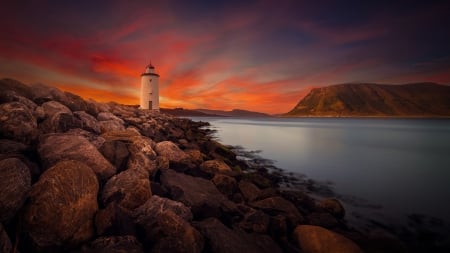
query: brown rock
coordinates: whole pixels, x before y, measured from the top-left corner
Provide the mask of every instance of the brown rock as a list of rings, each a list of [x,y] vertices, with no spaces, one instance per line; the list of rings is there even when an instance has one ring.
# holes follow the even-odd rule
[[[105,141],[101,147],[100,146],[99,150],[102,154],[111,164],[115,166],[118,171],[122,171],[126,169],[127,167],[128,157],[130,153],[129,152],[127,146],[127,144],[121,141]]]
[[[317,206],[320,208],[321,208],[332,215],[337,218],[343,218],[345,215],[345,210],[341,203],[336,199],[332,198],[328,198],[320,201]]]
[[[173,162],[177,163],[181,163],[189,159],[189,156],[180,149],[179,148],[175,143],[168,141],[163,141],[156,144],[155,150],[158,154],[158,155],[167,157],[171,163]]]
[[[227,196],[232,196],[237,189],[237,184],[236,179],[230,176],[225,175],[221,174],[217,174],[213,177],[212,181],[220,192]]]
[[[110,131],[102,134],[101,137],[102,137],[106,140],[113,141],[117,141],[132,142],[133,138],[136,137],[140,136],[140,134],[132,130],[127,130],[122,130]]]
[[[156,154],[152,147],[152,146],[156,145],[150,138],[143,136],[136,136],[131,139],[132,143],[130,144],[129,149],[131,153],[138,153],[138,152],[142,153],[146,155],[151,159],[155,159],[156,158]]]
[[[112,202],[105,208],[98,211],[95,217],[95,224],[96,230],[98,235],[135,235],[135,230],[133,220],[130,216],[129,212],[125,209],[121,207],[116,203]]]
[[[196,149],[191,149],[189,150],[185,150],[185,153],[189,156],[190,156],[191,161],[197,165],[200,165],[204,160],[206,156],[198,150]]]
[[[150,217],[156,217],[159,212],[171,211],[180,217],[187,221],[192,221],[193,217],[191,210],[186,206],[183,203],[169,199],[161,197],[154,195],[149,199],[141,206],[134,210],[133,215],[134,218],[139,221],[139,220],[146,219]]]
[[[34,184],[31,190],[24,214],[24,226],[31,239],[38,248],[43,249],[47,247],[59,247],[64,246],[64,248],[77,245],[88,240],[94,235],[93,222],[94,215],[98,209],[97,200],[97,196],[99,185],[96,177],[93,171],[83,163],[76,161],[63,161],[58,163],[43,173],[36,184]]]
[[[209,218],[200,222],[196,222],[195,225],[202,234],[206,237],[208,246],[211,252],[220,253],[240,253],[244,252],[249,253],[265,253],[263,252],[271,253],[282,252],[278,246],[268,235],[248,234],[242,231],[234,229],[233,230],[228,228],[218,220],[214,218]]]
[[[44,110],[46,117],[46,118],[50,118],[57,114],[61,113],[72,114],[72,112],[69,108],[62,104],[56,101],[50,101],[43,103],[41,106]]]
[[[20,103],[16,102],[9,102],[11,103],[0,104],[0,136],[15,140],[23,143],[28,144],[32,142],[37,136],[37,122],[33,115],[32,111],[26,106]]]
[[[219,160],[215,159],[217,160],[209,160],[204,162],[200,165],[200,169],[205,172],[213,175],[217,173],[229,173],[232,171],[230,167],[225,163],[223,161]]]
[[[121,124],[122,126],[124,123],[124,121],[112,113],[110,112],[100,112],[99,114],[98,112],[97,119],[99,121],[115,121]]]
[[[148,177],[148,172],[144,170],[132,170],[128,169],[110,178],[107,182],[103,189],[101,196],[102,201],[105,206],[109,203],[113,201],[117,203],[122,207],[129,210],[133,210],[143,204],[151,197],[151,193],[150,182]]]
[[[29,169],[23,162],[16,158],[9,158],[0,161],[0,222],[8,221],[14,217],[17,212],[22,206],[26,199],[31,186],[31,177]]]
[[[321,227],[308,225],[301,225],[297,226],[294,232],[294,236],[298,242],[299,246],[303,252],[308,253],[326,253],[330,252],[337,253],[362,253],[363,251],[353,242],[345,237],[341,235]]]
[[[308,214],[306,218],[307,218],[308,224],[322,227],[327,228],[331,228],[339,226],[340,224],[336,219],[336,218],[329,213],[324,213],[326,212],[321,213],[317,212],[313,212],[313,213]]]
[[[253,232],[265,234],[269,231],[268,230],[270,223],[270,216],[259,210],[253,210],[245,215],[244,220],[238,226],[248,232]]]
[[[230,201],[221,193],[218,190],[211,181],[201,178],[194,177],[173,171],[174,170],[163,170],[161,174],[161,181],[162,185],[169,189],[172,199],[183,203],[190,208],[196,217],[219,217],[221,214],[221,210],[226,210],[233,209],[234,204]]]
[[[101,134],[100,126],[96,118],[89,114],[84,111],[76,111],[72,113],[81,121],[82,125],[82,127],[81,128],[91,132],[99,134],[100,132]]]
[[[238,186],[243,196],[246,201],[252,201],[256,200],[261,193],[261,190],[256,186],[252,183],[245,181],[243,181],[243,180],[239,182]]]
[[[100,131],[103,133],[111,131],[121,131],[125,130],[125,128],[123,124],[118,121],[114,120],[106,120],[104,121],[99,121]]]
[[[265,199],[249,203],[249,206],[265,211],[267,213],[274,215],[280,214],[286,216],[290,222],[293,226],[297,225],[304,220],[302,216],[295,206],[292,203],[281,197],[273,197]]]
[[[98,238],[92,242],[88,245],[82,247],[82,249],[78,252],[83,253],[144,253],[143,247],[139,241],[133,236],[129,235],[125,236],[110,236],[102,237]]]
[[[150,177],[154,175],[156,173],[157,169],[157,164],[158,164],[157,160],[150,160],[148,156],[141,152],[137,152],[139,153],[131,153],[128,160],[128,165],[127,165],[129,170],[133,170],[138,169],[147,171]]]
[[[22,143],[6,139],[0,139],[0,154],[19,154],[27,152],[30,148],[30,147]]]
[[[39,125],[39,129],[40,129],[42,133],[63,133],[68,131],[71,129],[81,128],[82,126],[82,122],[76,117],[71,113],[60,112],[54,114],[47,118],[41,123]]]
[[[58,162],[64,160],[76,160],[84,163],[93,169],[99,179],[104,180],[115,174],[116,169],[87,139],[81,136],[70,134],[50,134],[42,136],[38,148],[38,152],[43,165],[44,170],[54,165]]]

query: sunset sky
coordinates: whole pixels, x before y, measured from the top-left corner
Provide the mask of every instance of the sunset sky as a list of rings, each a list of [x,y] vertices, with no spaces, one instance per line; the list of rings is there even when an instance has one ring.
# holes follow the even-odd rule
[[[113,101],[129,104],[139,104],[140,75],[150,60],[160,75],[161,107],[204,108],[230,110],[235,108],[272,113],[288,112],[311,88],[340,83],[353,82],[400,83],[427,81],[450,84],[450,1],[329,1],[115,1],[44,1],[2,1],[0,12],[0,78],[9,77],[27,83],[43,83],[100,101]]]

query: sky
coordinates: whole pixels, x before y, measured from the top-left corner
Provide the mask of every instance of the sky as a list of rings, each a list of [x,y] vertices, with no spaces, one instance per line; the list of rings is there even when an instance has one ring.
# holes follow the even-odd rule
[[[237,108],[274,114],[288,112],[312,88],[341,83],[368,82],[398,84],[423,81],[450,84],[450,1],[282,1],[102,1],[13,1],[5,0],[0,9],[0,78],[13,78],[26,83],[44,83],[82,96],[104,102],[111,101],[128,104],[139,104],[140,75],[151,60],[159,77],[161,107],[170,108],[180,107],[192,109],[199,108],[229,110]]]

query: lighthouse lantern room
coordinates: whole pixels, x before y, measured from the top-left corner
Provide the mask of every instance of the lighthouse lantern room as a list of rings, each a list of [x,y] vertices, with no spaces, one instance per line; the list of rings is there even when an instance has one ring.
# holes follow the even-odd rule
[[[150,63],[146,68],[145,72],[141,74],[141,88],[140,105],[140,109],[147,109],[157,111],[159,111],[159,90],[158,83],[159,75],[155,71],[154,66]]]

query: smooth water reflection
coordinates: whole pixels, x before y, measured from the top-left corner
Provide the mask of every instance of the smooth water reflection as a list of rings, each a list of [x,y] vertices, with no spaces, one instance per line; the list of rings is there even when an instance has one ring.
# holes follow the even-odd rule
[[[383,212],[393,216],[416,213],[424,214],[450,220],[450,138],[450,120],[375,119],[276,119],[193,118],[197,120],[209,121],[218,131],[217,135],[224,144],[239,145],[250,150],[262,150],[261,156],[276,161],[275,165],[285,170],[303,174],[315,180],[335,182],[334,188],[339,194],[355,196],[383,206]]]

